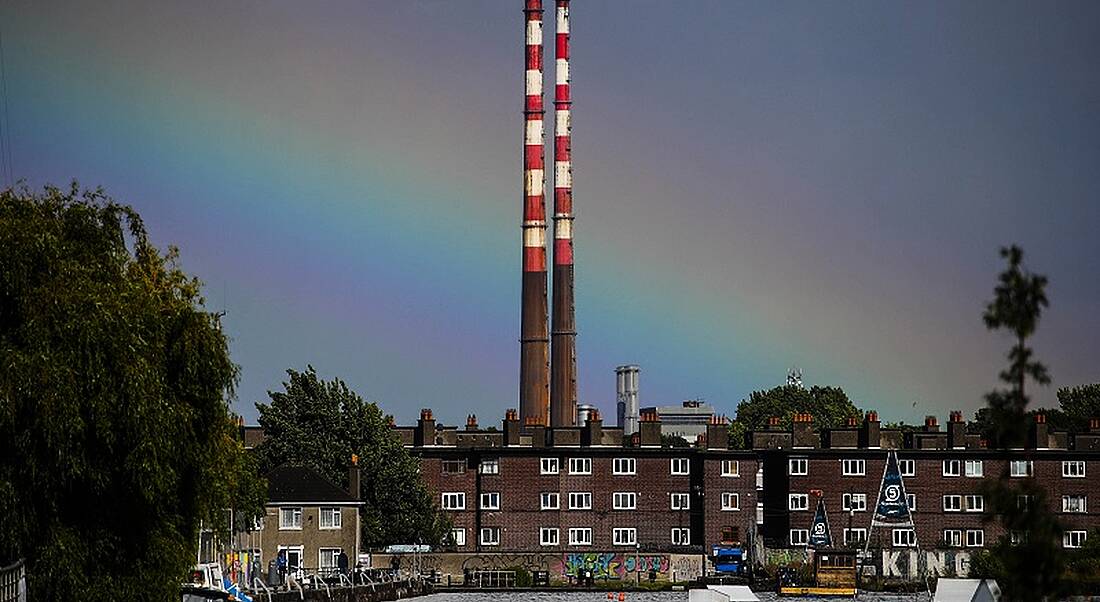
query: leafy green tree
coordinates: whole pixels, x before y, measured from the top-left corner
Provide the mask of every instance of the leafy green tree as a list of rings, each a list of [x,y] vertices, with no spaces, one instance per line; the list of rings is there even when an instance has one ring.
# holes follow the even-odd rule
[[[0,192],[0,561],[26,558],[31,600],[172,599],[194,561],[200,525],[223,526],[224,509],[235,505],[255,514],[261,510],[255,499],[239,499],[241,493],[262,489],[242,467],[247,460],[235,435],[227,404],[237,373],[216,315],[205,310],[199,282],[179,268],[175,248],[162,255],[150,242],[139,215],[130,207],[116,203],[99,190],[81,192],[75,183],[67,190],[50,187],[37,194],[23,188]]]
[[[392,418],[385,415],[375,403],[367,402],[339,379],[324,382],[310,365],[304,373],[289,369],[283,392],[269,391],[270,404],[258,403],[259,421],[265,432],[265,439],[256,449],[262,469],[266,471],[284,464],[310,466],[338,485],[347,487],[347,467],[353,454],[357,455],[362,472],[361,491],[365,506],[361,512],[363,545],[371,547],[393,544],[423,543],[438,546],[449,533],[449,520],[435,505],[419,474],[419,463],[403,447],[391,428]]]
[[[1077,432],[1087,430],[1090,418],[1100,418],[1100,383],[1073,387],[1063,387],[1058,389],[1057,396],[1062,410],[1071,423],[1071,429]]]
[[[782,427],[790,428],[794,413],[809,413],[814,416],[816,428],[836,428],[844,425],[849,417],[861,417],[862,413],[851,401],[841,388],[813,386],[809,390],[794,384],[779,386],[766,391],[753,391],[748,398],[739,403],[735,419],[731,422],[730,433],[732,444],[736,447],[744,447],[745,432],[766,427],[770,417],[778,417]]]
[[[1005,530],[1021,539],[1015,546],[1006,537],[992,547],[992,558],[979,564],[979,570],[990,571],[1002,586],[1008,599],[1033,601],[1055,598],[1061,593],[1066,565],[1060,540],[1062,528],[1051,512],[1045,490],[1031,478],[1016,486],[1008,477],[1007,470],[1002,479],[986,482],[982,491],[990,502],[991,520],[999,518]],[[990,439],[1001,449],[1022,447],[1026,437],[1028,397],[1024,388],[1028,377],[1041,385],[1051,382],[1047,368],[1033,358],[1033,353],[1026,343],[1036,330],[1042,310],[1049,304],[1045,292],[1047,277],[1028,272],[1022,267],[1023,252],[1018,246],[1013,246],[1000,250],[1009,265],[999,276],[992,301],[988,304],[982,317],[988,329],[1005,329],[1011,334],[1014,343],[1007,357],[1010,365],[998,375],[1006,387],[987,394]],[[1028,496],[1029,503],[1019,504],[1019,496]]]

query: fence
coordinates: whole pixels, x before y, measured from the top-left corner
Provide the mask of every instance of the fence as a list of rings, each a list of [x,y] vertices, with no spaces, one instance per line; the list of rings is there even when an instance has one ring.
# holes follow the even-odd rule
[[[0,568],[0,602],[27,602],[26,572],[23,559],[16,562],[6,567]]]

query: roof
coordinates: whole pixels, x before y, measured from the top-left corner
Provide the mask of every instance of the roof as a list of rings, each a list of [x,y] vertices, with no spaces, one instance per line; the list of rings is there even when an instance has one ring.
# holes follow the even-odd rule
[[[1000,598],[1000,591],[995,580],[979,579],[955,579],[939,578],[936,585],[935,602],[994,602]]]
[[[269,504],[282,504],[294,502],[303,504],[320,503],[357,504],[361,503],[346,491],[321,475],[314,468],[284,465],[274,469],[267,474]]]

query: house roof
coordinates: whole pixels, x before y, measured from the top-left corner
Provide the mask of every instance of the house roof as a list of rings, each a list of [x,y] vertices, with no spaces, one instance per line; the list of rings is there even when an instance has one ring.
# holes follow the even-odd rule
[[[320,503],[357,504],[361,503],[346,491],[330,481],[311,468],[305,467],[284,465],[274,469],[267,474],[269,504],[301,503],[305,504]]]

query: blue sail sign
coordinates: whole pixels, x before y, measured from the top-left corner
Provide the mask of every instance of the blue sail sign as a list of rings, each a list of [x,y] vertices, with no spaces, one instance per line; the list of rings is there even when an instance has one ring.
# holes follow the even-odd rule
[[[811,547],[819,548],[832,546],[831,530],[828,521],[823,498],[819,498],[812,526],[810,532],[808,542]]]
[[[908,501],[898,463],[896,452],[891,451],[888,456],[880,488],[878,501],[872,522],[872,526],[913,527],[913,523]]]

